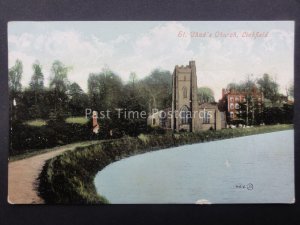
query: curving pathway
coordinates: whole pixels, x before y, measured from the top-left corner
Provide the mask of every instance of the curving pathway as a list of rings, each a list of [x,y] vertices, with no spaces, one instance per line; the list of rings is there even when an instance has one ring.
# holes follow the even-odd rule
[[[9,162],[8,169],[8,202],[11,204],[44,204],[44,200],[38,196],[37,189],[38,183],[37,179],[46,161],[66,151],[72,150],[80,146],[87,146],[98,141],[87,141],[85,142],[75,143],[53,148],[49,151],[27,158],[11,162]]]

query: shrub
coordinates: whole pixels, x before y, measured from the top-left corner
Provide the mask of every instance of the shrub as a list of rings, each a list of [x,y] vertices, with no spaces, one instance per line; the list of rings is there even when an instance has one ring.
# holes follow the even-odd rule
[[[10,156],[21,154],[29,151],[34,151],[37,149],[41,149],[48,148],[71,143],[81,141],[89,140],[94,138],[96,139],[99,137],[93,137],[92,132],[90,128],[87,124],[72,124],[66,123],[62,121],[49,121],[45,126],[35,127],[24,124],[20,122],[16,122],[11,125],[10,136]]]

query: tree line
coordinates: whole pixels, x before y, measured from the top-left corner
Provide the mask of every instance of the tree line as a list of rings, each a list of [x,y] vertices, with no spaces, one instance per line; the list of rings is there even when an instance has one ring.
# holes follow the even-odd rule
[[[96,73],[89,73],[87,80],[87,91],[83,90],[78,83],[68,80],[72,68],[57,60],[52,63],[50,71],[49,83],[46,87],[43,66],[37,61],[32,64],[32,75],[28,86],[22,87],[23,65],[19,59],[15,63],[9,70],[9,82],[10,122],[11,126],[10,133],[10,154],[18,154],[27,149],[40,149],[80,141],[94,139],[119,138],[125,135],[136,136],[142,133],[164,133],[163,129],[149,127],[145,118],[134,119],[117,116],[116,108],[122,108],[128,111],[143,111],[150,112],[154,109],[163,109],[170,108],[172,99],[172,74],[168,70],[156,69],[140,80],[136,73],[132,72],[128,81],[124,82],[120,76],[107,67]],[[254,85],[263,92],[265,97],[270,99],[274,107],[276,106],[276,102],[280,97],[278,84],[268,75],[264,75],[261,79],[254,81],[250,79],[239,84],[229,84],[228,88],[234,88],[244,90]],[[66,123],[65,118],[70,117],[84,117],[86,108],[99,111],[111,110],[110,119],[106,118],[99,121],[100,127],[100,134],[93,134],[91,119],[87,124]],[[215,102],[214,94],[210,87],[198,87],[198,99],[200,103]],[[38,127],[27,126],[26,120],[44,119],[47,125]],[[267,115],[285,114],[281,107],[273,108],[271,107]],[[278,119],[269,122],[277,123]],[[294,92],[291,87],[289,93]],[[266,116],[267,119],[275,116]]]
[[[106,66],[100,73],[89,73],[87,81],[87,92],[84,92],[80,85],[75,82],[69,82],[68,76],[71,68],[57,60],[52,63],[50,74],[50,80],[48,88],[44,83],[45,78],[41,64],[37,60],[32,66],[32,75],[28,87],[23,88],[21,83],[23,72],[23,65],[20,60],[16,60],[15,65],[9,69],[10,110],[12,114],[13,119],[23,121],[40,118],[45,119],[53,118],[60,119],[70,116],[84,116],[85,108],[91,108],[99,111],[106,110],[110,110],[123,107],[129,110],[137,110],[150,112],[154,109],[163,109],[171,106],[172,96],[172,76],[169,71],[160,69],[154,69],[149,75],[142,79],[138,79],[136,73],[131,72],[129,81],[124,83],[120,77]],[[214,102],[214,92],[208,87],[200,87],[198,91],[198,97],[201,102]]]
[[[251,75],[248,75],[245,80],[239,83],[229,83],[227,86],[227,90],[233,90],[237,92],[243,93],[245,96],[245,101],[240,102],[238,108],[236,108],[238,119],[234,121],[232,121],[229,114],[227,114],[227,121],[230,123],[241,123],[247,125],[269,124],[284,123],[292,123],[293,117],[293,104],[288,104],[290,97],[294,98],[294,86],[293,84],[286,88],[285,92],[287,93],[283,94],[278,91],[280,86],[273,77],[265,73],[259,78],[253,79]],[[223,104],[220,104],[223,109],[227,107],[228,102],[223,102]],[[258,100],[258,96],[264,100],[262,101]]]

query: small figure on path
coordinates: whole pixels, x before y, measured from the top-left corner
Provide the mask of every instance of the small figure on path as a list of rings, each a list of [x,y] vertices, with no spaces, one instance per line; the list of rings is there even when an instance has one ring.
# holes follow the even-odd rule
[[[99,128],[98,120],[97,122],[98,115],[97,111],[93,111],[93,117],[92,115],[93,119],[93,132],[96,134],[100,133],[99,132],[100,126]]]

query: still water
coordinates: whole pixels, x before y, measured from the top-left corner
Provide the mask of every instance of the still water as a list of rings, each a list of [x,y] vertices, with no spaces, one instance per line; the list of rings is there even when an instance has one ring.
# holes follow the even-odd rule
[[[106,197],[112,203],[200,203],[290,203],[294,202],[294,130],[276,132],[198,144],[183,146],[152,152],[130,157],[111,164],[98,173],[94,180],[98,193]]]

